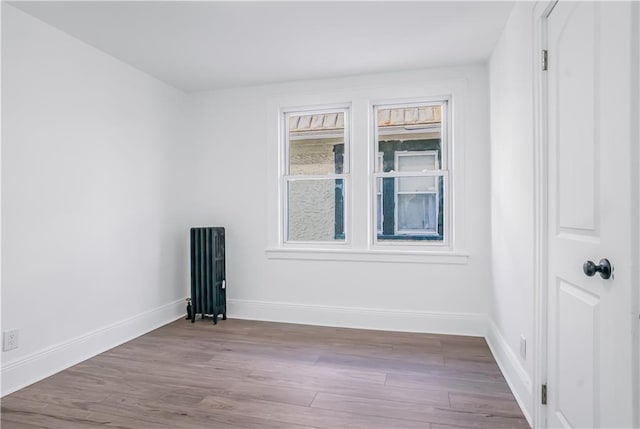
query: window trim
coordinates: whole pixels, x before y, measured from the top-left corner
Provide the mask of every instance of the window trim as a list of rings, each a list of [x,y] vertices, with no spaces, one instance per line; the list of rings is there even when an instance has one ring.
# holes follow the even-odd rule
[[[276,87],[266,104],[267,133],[265,137],[267,169],[265,179],[267,190],[267,219],[265,255],[269,259],[321,261],[402,262],[428,264],[468,264],[471,256],[466,250],[468,232],[466,206],[476,200],[464,189],[468,172],[465,160],[470,149],[467,140],[470,132],[474,132],[478,126],[476,116],[467,114],[473,109],[478,108],[477,82],[469,80],[469,76],[463,73],[454,77],[411,75],[404,79],[393,79],[374,85],[359,85],[350,80],[319,84],[315,86]],[[445,208],[449,210],[448,241],[442,245],[415,243],[376,243],[372,230],[375,226],[375,186],[369,178],[375,170],[375,156],[371,143],[374,128],[371,123],[372,105],[435,102],[448,100],[447,119],[450,144],[446,154],[454,171],[444,178],[447,189]],[[283,243],[282,174],[283,147],[281,137],[283,132],[282,111],[307,111],[330,107],[342,107],[349,106],[351,116],[349,137],[351,145],[349,194],[345,202],[348,214],[344,224],[349,233],[344,243],[310,244]]]
[[[292,260],[354,262],[404,263],[451,265],[466,265],[470,256],[468,252],[455,250],[442,250],[430,249],[430,251],[392,248],[394,249],[352,249],[344,247],[340,248],[278,247],[266,249],[267,258],[275,260]]]

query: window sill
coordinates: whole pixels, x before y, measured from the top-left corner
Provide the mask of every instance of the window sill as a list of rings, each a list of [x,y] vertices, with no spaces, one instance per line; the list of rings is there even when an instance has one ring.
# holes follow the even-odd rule
[[[469,254],[462,251],[423,251],[401,250],[365,250],[339,249],[277,248],[267,248],[266,253],[268,259],[293,260],[337,261],[403,263],[444,264],[464,265],[468,264]]]

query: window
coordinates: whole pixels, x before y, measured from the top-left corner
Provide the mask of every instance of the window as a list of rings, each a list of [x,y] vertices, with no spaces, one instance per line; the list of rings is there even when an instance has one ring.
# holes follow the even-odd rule
[[[348,174],[348,109],[341,108],[312,111],[302,111],[284,112],[285,165],[283,179],[283,188],[286,195],[284,200],[285,242],[312,243],[333,243],[346,241],[345,226],[345,208]]]
[[[474,98],[467,97],[467,80],[455,80],[376,88],[345,88],[332,92],[315,91],[277,95],[269,102],[268,137],[270,148],[266,153],[269,175],[267,180],[268,200],[267,257],[274,259],[466,264],[469,256],[465,249],[467,204],[465,180],[465,112],[479,108]],[[452,135],[457,136],[454,147]]]
[[[376,156],[375,170],[373,174],[376,192],[375,205],[375,242],[382,243],[428,241],[434,243],[445,243],[445,186],[448,176],[446,144],[446,128],[443,123],[446,114],[446,102],[399,105],[382,105],[374,106],[374,116],[377,120],[375,124],[374,152]]]

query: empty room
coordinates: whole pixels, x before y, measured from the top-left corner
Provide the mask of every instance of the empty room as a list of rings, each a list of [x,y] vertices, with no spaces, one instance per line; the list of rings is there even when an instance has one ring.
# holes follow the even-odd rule
[[[4,429],[63,428],[290,429],[640,428],[640,2],[496,1],[53,1],[1,2],[1,317],[0,426]]]

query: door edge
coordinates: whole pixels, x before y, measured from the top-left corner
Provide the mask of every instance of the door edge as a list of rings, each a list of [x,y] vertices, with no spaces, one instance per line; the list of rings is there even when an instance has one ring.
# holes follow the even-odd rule
[[[547,428],[547,418],[546,405],[542,402],[543,384],[546,388],[548,355],[547,344],[548,337],[547,324],[547,311],[548,235],[547,180],[548,176],[547,159],[547,81],[545,68],[542,63],[543,53],[547,48],[547,33],[546,28],[547,18],[557,4],[557,0],[537,2],[533,10],[533,59],[534,140],[534,154],[533,158],[534,166],[534,357],[533,380],[533,427],[540,428]]]

